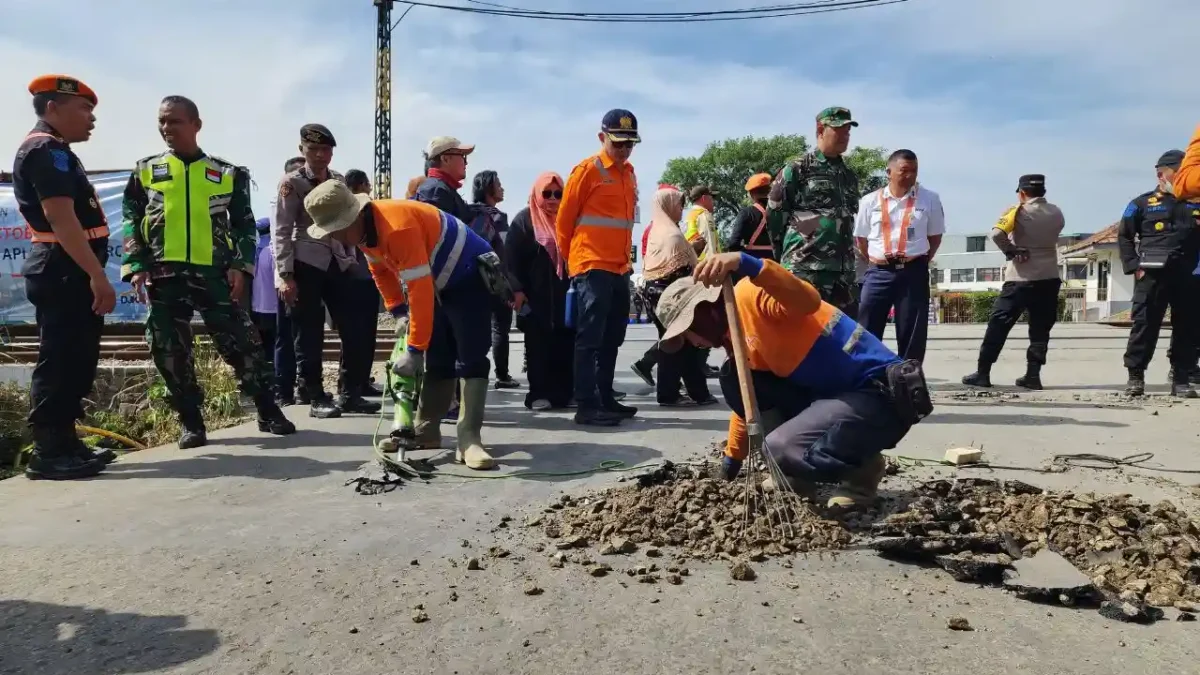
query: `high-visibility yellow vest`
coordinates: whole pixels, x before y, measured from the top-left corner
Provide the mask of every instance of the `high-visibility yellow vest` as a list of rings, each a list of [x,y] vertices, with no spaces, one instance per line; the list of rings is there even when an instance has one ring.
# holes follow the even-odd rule
[[[721,254],[719,238],[716,232],[714,223],[712,232],[705,232],[700,230],[699,217],[708,211],[701,206],[693,205],[685,216],[685,238],[690,242],[703,237],[706,241],[706,248],[698,255],[699,259],[703,259],[711,249]]]
[[[214,215],[225,219],[234,191],[235,165],[208,155],[188,165],[169,152],[139,161],[136,169],[149,201],[142,227],[145,241],[161,239],[163,246],[159,262],[183,262],[201,265],[212,265],[214,254]],[[162,232],[153,232],[160,227]]]

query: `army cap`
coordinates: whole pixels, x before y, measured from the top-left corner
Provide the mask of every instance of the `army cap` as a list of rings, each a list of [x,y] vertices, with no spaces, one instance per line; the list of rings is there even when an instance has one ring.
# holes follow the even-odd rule
[[[319,124],[305,124],[300,131],[301,141],[304,142],[336,147],[336,142],[334,136],[326,126]]]
[[[817,116],[816,121],[826,126],[835,127],[840,127],[848,125],[855,127],[860,125],[852,119],[851,111],[847,108],[843,107],[829,107],[822,110]]]
[[[1045,176],[1041,174],[1027,174],[1019,177],[1017,191],[1022,191],[1031,188],[1045,190]]]
[[[1162,154],[1156,163],[1154,168],[1169,168],[1178,169],[1184,158],[1184,152],[1177,149],[1172,149]]]
[[[607,112],[602,119],[601,130],[612,140],[616,142],[630,142],[637,143],[641,140],[639,135],[637,117],[631,112],[624,109],[614,109]]]
[[[661,296],[655,309],[655,314],[665,329],[659,343],[662,350],[670,352],[676,351],[681,337],[691,326],[695,319],[696,309],[703,303],[715,302],[721,297],[722,286],[706,286],[689,277],[684,277],[670,284]]]
[[[86,99],[94,105],[98,104],[97,94],[87,85],[76,78],[70,76],[58,74],[50,74],[37,77],[27,87],[31,95],[46,94],[52,93],[76,96]]]

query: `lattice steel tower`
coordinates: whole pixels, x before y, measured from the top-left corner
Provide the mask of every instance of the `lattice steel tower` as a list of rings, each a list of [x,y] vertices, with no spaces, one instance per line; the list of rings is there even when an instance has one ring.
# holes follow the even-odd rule
[[[374,192],[376,198],[387,199],[392,198],[392,152],[391,148],[392,60],[391,38],[392,30],[391,18],[394,0],[373,0],[377,10],[376,66],[375,71],[375,135]]]

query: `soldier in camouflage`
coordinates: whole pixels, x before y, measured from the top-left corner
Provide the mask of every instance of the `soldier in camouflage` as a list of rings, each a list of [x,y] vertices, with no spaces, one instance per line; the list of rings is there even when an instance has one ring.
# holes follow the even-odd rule
[[[853,227],[860,197],[858,178],[842,157],[849,144],[850,128],[858,125],[847,108],[831,107],[821,111],[816,117],[816,148],[781,169],[773,181],[768,200],[768,229],[776,258],[791,272],[817,288],[823,300],[855,317],[857,310]]]
[[[254,398],[260,430],[280,435],[296,431],[274,401],[273,374],[267,363],[258,334],[244,308],[238,306],[248,278],[254,274],[256,227],[250,204],[248,171],[224,160],[204,153],[195,141],[202,124],[195,103],[181,96],[164,98],[158,112],[159,129],[170,150],[138,161],[124,192],[123,208],[124,248],[122,278],[132,283],[140,299],[150,296],[146,338],[184,429],[178,446],[189,449],[207,444],[202,409],[204,396],[196,378],[192,356],[191,318],[198,310],[219,353],[239,377],[242,392]]]

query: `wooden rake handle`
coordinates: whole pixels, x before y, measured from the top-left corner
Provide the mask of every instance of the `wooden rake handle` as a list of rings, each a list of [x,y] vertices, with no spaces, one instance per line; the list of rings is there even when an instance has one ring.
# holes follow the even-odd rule
[[[736,366],[747,432],[751,440],[762,438],[763,433],[759,420],[759,411],[748,359],[748,349],[736,305],[733,284],[728,278],[723,282],[722,293],[729,328],[734,360]]]

